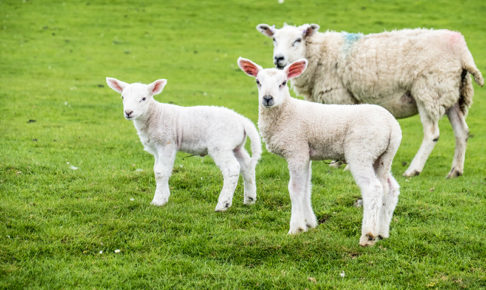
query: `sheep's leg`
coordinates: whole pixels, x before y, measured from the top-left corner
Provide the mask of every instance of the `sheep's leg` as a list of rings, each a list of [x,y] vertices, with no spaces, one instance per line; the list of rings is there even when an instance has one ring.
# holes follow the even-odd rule
[[[288,163],[289,167],[290,179],[288,187],[291,201],[291,214],[289,235],[307,231],[307,227],[306,216],[308,216],[306,203],[306,192],[309,176],[309,161],[295,160],[289,160]]]
[[[354,159],[355,163],[348,163],[350,167],[350,170],[357,184],[361,190],[363,201],[363,209],[362,232],[359,244],[362,246],[370,246],[374,244],[378,236],[380,225],[379,226],[383,197],[383,187],[380,181],[376,176],[372,166],[366,166],[361,164],[367,164],[359,161],[355,162],[359,159]],[[351,157],[349,160],[353,160]]]
[[[469,131],[468,127],[465,121],[465,118],[463,114],[460,110],[458,104],[456,104],[447,111],[447,115],[452,126],[455,137],[456,144],[454,158],[452,164],[451,170],[446,178],[452,178],[460,176],[463,174],[464,165],[466,148]]]
[[[170,195],[170,191],[168,182],[171,175],[174,162],[177,150],[171,147],[164,147],[160,148],[157,148],[157,151],[155,155],[154,171],[156,182],[156,189],[154,197],[151,203],[152,205],[161,206],[165,205],[168,201]]]
[[[423,127],[424,136],[423,141],[418,151],[415,156],[410,165],[403,175],[407,177],[415,176],[420,174],[429,156],[436,144],[439,139],[439,131],[438,120],[432,120],[424,110],[422,106],[417,103],[418,107],[419,113]]]
[[[237,185],[239,176],[240,169],[240,165],[234,155],[232,150],[227,150],[223,151],[219,150],[212,150],[208,153],[213,159],[221,171],[224,179],[223,183],[223,187],[219,196],[217,205],[214,211],[226,211],[232,204],[233,195]]]
[[[312,162],[309,162],[308,177],[308,181],[306,185],[305,194],[304,211],[306,224],[308,228],[315,228],[318,224],[317,219],[313,211],[312,206],[311,198],[312,190],[312,181],[311,183],[312,175]]]
[[[251,159],[247,151],[242,147],[241,147],[234,150],[234,154],[236,158],[240,165],[240,171],[243,177],[244,181],[244,204],[251,204],[255,203],[257,196],[256,191],[255,170],[255,166],[251,166]]]

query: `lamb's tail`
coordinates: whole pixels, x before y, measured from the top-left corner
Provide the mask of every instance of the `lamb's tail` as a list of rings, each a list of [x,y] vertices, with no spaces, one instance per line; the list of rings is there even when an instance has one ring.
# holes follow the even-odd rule
[[[261,144],[261,142],[259,134],[254,124],[248,119],[244,117],[243,116],[243,121],[244,129],[249,138],[251,142],[251,149],[252,153],[251,160],[251,166],[254,168],[260,159],[262,151]]]
[[[461,74],[460,97],[458,102],[460,109],[465,116],[467,116],[468,110],[471,105],[473,100],[474,90],[471,79],[466,73],[470,73],[473,77],[476,83],[482,87],[484,84],[484,80],[482,74],[476,66],[473,58],[471,53],[468,48],[463,37],[462,38],[461,45],[459,45],[461,53],[461,57],[462,65],[463,70]]]

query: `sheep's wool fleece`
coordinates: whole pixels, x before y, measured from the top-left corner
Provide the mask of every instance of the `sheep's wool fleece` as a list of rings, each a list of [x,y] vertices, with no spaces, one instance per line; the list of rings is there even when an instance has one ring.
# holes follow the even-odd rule
[[[461,110],[465,115],[472,102],[473,90],[470,78],[465,72],[471,72],[478,83],[484,82],[474,63],[463,36],[457,32],[446,30],[416,29],[408,29],[367,35],[333,32],[315,33],[306,40],[306,57],[309,61],[309,67],[301,76],[292,81],[295,91],[309,100],[323,103],[338,104],[372,103],[382,105],[398,118],[406,117],[417,114],[417,102],[420,102],[431,119],[437,119],[444,114],[445,110],[459,102]]]

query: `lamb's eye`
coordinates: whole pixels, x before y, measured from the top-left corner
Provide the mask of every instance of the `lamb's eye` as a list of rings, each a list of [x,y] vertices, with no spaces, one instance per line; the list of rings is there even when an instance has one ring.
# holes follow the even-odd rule
[[[294,46],[300,43],[302,40],[303,39],[299,38],[298,39],[294,41],[293,46]]]
[[[256,84],[259,86],[262,84],[258,81],[260,80],[256,80]]]
[[[285,82],[282,82],[280,86],[281,88],[285,86],[286,86],[287,81],[283,81]]]
[[[122,97],[121,95],[122,101],[124,99],[123,95]]]
[[[142,101],[145,101],[147,99],[144,97],[143,96]]]
[[[277,39],[273,38],[273,42],[276,42],[276,40]]]

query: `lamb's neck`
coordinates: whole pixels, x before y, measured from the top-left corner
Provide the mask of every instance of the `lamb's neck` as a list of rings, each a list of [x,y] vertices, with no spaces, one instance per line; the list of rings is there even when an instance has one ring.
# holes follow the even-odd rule
[[[142,134],[146,134],[152,121],[162,113],[162,104],[161,104],[156,101],[154,101],[154,103],[150,105],[148,110],[145,114],[134,120],[133,121],[135,127],[139,135]]]
[[[268,139],[272,137],[278,124],[282,123],[282,118],[288,115],[288,112],[292,106],[291,102],[293,101],[289,93],[283,103],[278,106],[270,108],[265,108],[260,105],[259,108],[259,115],[258,126],[264,140],[268,143]]]

